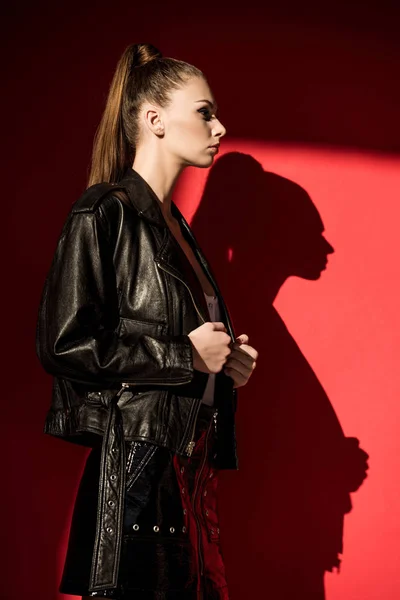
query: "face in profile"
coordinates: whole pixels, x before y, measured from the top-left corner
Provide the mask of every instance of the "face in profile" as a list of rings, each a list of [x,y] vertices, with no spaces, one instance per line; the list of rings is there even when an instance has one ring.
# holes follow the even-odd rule
[[[211,146],[218,144],[226,133],[226,130],[216,115],[217,107],[209,86],[205,79],[196,77],[191,79],[182,87],[171,92],[171,103],[160,111],[164,126],[163,149],[176,159],[178,163],[184,166],[209,167],[212,163],[217,152]]]

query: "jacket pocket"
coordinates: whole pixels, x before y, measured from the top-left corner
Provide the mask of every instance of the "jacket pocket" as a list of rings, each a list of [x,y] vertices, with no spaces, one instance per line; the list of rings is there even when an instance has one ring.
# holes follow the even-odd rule
[[[108,407],[110,403],[117,393],[118,393],[119,389],[107,389],[99,391],[91,390],[85,391],[85,403],[91,406],[103,406]],[[129,403],[134,399],[138,397],[145,392],[135,389],[127,389],[119,395],[118,402],[118,406],[123,406]]]
[[[129,443],[129,450],[126,465],[126,491],[129,491],[143,472],[144,469],[153,456],[157,449],[157,445],[143,441],[133,441]]]
[[[122,338],[127,345],[132,345],[143,335],[159,336],[167,334],[168,326],[164,323],[132,319],[120,317],[120,320],[118,330],[119,337]]]
[[[133,441],[126,444],[128,449],[126,467],[126,481],[125,500],[124,523],[125,532],[135,528],[139,516],[148,504],[152,487],[152,472],[155,468],[154,460],[152,461],[158,447],[154,444],[142,441]]]

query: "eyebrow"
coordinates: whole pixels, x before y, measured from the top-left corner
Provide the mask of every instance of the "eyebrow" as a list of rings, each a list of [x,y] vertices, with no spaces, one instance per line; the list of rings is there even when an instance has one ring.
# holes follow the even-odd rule
[[[194,102],[205,102],[211,106],[214,110],[216,112],[218,111],[218,107],[216,103],[215,104],[209,100],[207,99],[201,99]]]

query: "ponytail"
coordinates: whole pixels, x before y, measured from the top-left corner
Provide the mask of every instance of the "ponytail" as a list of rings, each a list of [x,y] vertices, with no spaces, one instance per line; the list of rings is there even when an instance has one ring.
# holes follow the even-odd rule
[[[201,71],[188,63],[171,58],[164,58],[159,50],[150,44],[138,43],[127,47],[119,60],[110,86],[104,111],[94,137],[90,171],[87,186],[102,182],[118,183],[128,166],[132,166],[139,136],[138,117],[140,107],[146,99],[164,107],[168,104],[170,91],[179,87],[192,77],[205,77]]]

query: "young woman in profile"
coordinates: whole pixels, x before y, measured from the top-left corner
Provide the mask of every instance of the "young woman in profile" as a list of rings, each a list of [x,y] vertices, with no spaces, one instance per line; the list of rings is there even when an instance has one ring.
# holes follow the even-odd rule
[[[52,402],[46,418],[45,433],[91,448],[76,498],[60,592],[85,597],[99,596],[127,600],[229,598],[220,543],[216,491],[219,469],[238,469],[235,432],[237,388],[246,384],[256,364],[258,355],[245,334],[235,338],[229,313],[209,265],[183,215],[171,199],[177,179],[186,166],[210,167],[226,129],[217,118],[213,96],[202,71],[185,62],[165,57],[151,44],[134,44],[126,48],[116,68],[103,115],[95,137],[88,188],[73,205],[64,224],[42,294],[38,317],[36,349],[43,368],[54,377]]]

